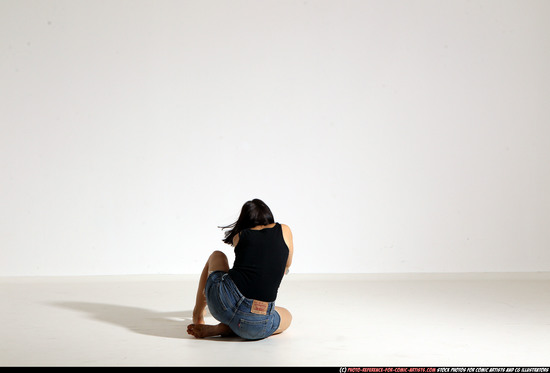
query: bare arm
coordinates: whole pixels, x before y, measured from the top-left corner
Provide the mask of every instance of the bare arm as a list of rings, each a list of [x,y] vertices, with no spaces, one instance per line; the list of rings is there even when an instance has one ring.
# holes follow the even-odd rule
[[[287,225],[283,224],[281,224],[283,233],[283,237],[286,244],[287,244],[289,251],[289,253],[287,261],[285,268],[285,274],[288,274],[289,270],[290,267],[292,263],[293,253],[293,240],[292,233],[290,229]]]
[[[236,247],[239,241],[239,233],[238,233],[233,237],[232,244],[233,242],[233,247]]]

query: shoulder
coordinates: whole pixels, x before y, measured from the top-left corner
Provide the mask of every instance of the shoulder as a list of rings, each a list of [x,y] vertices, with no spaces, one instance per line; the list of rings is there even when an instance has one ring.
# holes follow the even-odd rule
[[[291,230],[289,226],[288,225],[279,223],[284,233],[288,233],[291,234]]]
[[[280,224],[282,230],[282,234],[285,241],[285,242],[291,251],[293,250],[293,238],[291,230],[289,226],[285,224]]]

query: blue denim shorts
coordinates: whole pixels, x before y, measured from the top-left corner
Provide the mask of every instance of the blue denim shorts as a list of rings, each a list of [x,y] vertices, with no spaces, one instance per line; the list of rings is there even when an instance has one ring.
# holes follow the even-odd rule
[[[208,277],[205,288],[205,293],[208,307],[212,316],[220,322],[229,326],[235,334],[242,338],[250,340],[256,340],[265,338],[270,336],[278,329],[280,322],[280,316],[275,309],[275,302],[269,302],[265,311],[265,315],[251,312],[252,307],[254,300],[243,296],[227,272],[219,271],[214,271]]]

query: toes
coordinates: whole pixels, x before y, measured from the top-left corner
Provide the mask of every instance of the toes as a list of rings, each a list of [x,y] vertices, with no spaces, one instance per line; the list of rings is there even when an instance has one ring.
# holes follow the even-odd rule
[[[201,327],[200,325],[190,324],[189,326],[188,324],[187,330],[188,334],[192,335],[197,338],[202,338]]]

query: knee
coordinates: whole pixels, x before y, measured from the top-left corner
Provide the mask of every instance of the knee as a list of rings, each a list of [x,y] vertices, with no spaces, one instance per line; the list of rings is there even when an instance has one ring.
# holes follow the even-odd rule
[[[210,258],[226,258],[226,255],[222,251],[216,250],[210,255]]]
[[[292,322],[292,315],[287,309],[282,307],[276,306],[276,310],[279,314],[280,318],[280,323],[279,327],[277,331],[278,333],[282,332],[287,329],[288,329]]]
[[[221,251],[215,250],[210,256],[207,263],[208,269],[210,272],[219,270],[227,272],[229,268],[228,260],[225,254]]]
[[[287,328],[292,323],[292,319],[293,319],[291,312],[286,309],[284,309],[284,310],[286,314],[286,318]]]

